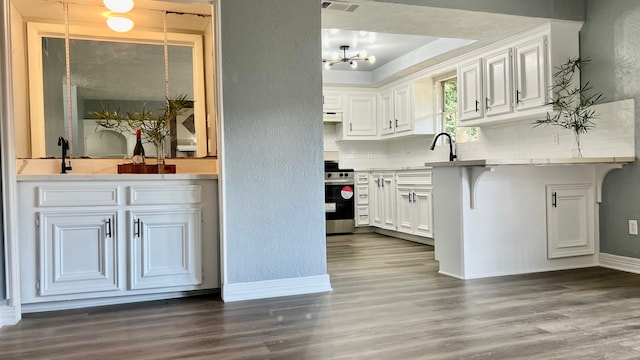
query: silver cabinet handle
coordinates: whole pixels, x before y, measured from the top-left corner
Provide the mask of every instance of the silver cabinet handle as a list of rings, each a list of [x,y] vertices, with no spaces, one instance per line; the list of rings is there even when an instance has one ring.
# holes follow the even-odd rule
[[[112,237],[112,229],[111,218],[108,218],[106,222],[106,233],[105,235],[110,238]]]
[[[352,124],[350,121],[349,127],[349,131],[352,132]]]
[[[417,193],[413,192],[413,203],[417,202],[416,201],[416,194]]]
[[[410,204],[412,201],[412,194],[410,191],[408,194],[408,200]]]
[[[139,218],[136,218],[134,221],[134,237],[140,237],[141,231],[141,222]]]

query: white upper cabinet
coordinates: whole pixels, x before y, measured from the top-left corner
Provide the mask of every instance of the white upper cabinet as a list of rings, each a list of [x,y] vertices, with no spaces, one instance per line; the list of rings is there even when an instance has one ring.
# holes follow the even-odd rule
[[[341,91],[323,90],[323,112],[343,112],[343,95]]]
[[[342,127],[342,140],[371,140],[377,138],[376,115],[376,93],[370,92],[345,92],[344,97],[346,104]]]
[[[459,119],[462,122],[482,118],[484,114],[482,102],[482,59],[477,59],[458,67],[458,97]]]
[[[516,96],[515,109],[519,110],[546,105],[547,101],[548,84],[546,80],[545,37],[539,37],[532,40],[514,47],[515,57],[515,65],[516,73],[515,80]]]
[[[485,115],[490,116],[499,115],[513,111],[512,96],[512,84],[511,55],[512,51],[510,48],[498,52],[485,58],[484,65],[484,76],[485,80],[484,97],[484,103]]]
[[[551,94],[552,75],[553,69],[565,63],[571,58],[579,56],[578,35],[580,24],[565,22],[551,22],[528,32],[476,51],[469,55],[470,61],[462,62],[457,66],[458,74],[458,103],[460,119],[459,126],[479,126],[503,121],[522,120],[544,117],[547,111],[552,110],[549,104]]]
[[[384,90],[380,92],[379,97],[378,117],[379,119],[379,132],[381,136],[392,134],[397,134],[411,130],[413,126],[413,103],[411,86],[411,82],[405,82],[390,89]]]

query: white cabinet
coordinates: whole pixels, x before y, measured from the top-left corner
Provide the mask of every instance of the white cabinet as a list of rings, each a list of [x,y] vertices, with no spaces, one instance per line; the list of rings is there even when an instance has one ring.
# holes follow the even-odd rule
[[[412,91],[410,82],[406,82],[389,89],[381,92],[379,96],[379,106],[378,110],[379,128],[380,135],[397,134],[411,130],[413,126],[413,102]]]
[[[369,184],[373,184],[370,188],[370,206],[372,218],[372,225],[385,229],[396,230],[395,225],[395,184],[394,173],[378,173],[371,175],[372,180]]]
[[[361,226],[370,226],[369,202],[370,204],[369,189],[369,177],[368,173],[355,173],[356,179],[355,190],[356,202],[355,207],[356,227]]]
[[[135,210],[129,211],[130,253],[129,263],[130,269],[129,273],[130,289],[142,289],[189,285],[197,285],[201,283],[201,256],[200,233],[201,213],[199,208],[185,209],[178,208],[173,210]]]
[[[343,139],[377,139],[376,114],[376,94],[368,92],[345,92],[346,109],[342,127],[342,131]]]
[[[117,256],[116,211],[75,211],[47,211],[38,213],[37,223],[39,230],[39,281],[36,285],[39,291],[39,296],[64,295],[77,293],[114,291],[119,289],[117,267]]]
[[[458,98],[459,120],[461,122],[482,118],[484,116],[483,107],[481,103],[482,96],[482,59],[477,59],[458,67]]]
[[[174,180],[143,175],[137,175],[138,180],[125,180],[131,176],[123,175],[117,180],[48,180],[18,181],[18,190],[21,201],[18,209],[21,232],[20,260],[23,308],[42,310],[57,309],[63,303],[65,308],[103,304],[127,302],[149,298],[174,297],[191,290],[213,289],[220,287],[218,273],[217,185],[215,180],[188,179],[187,175]]]
[[[397,200],[397,229],[398,231],[420,236],[429,237],[433,237],[433,228],[431,172],[414,172],[412,173],[398,173],[396,176],[397,190],[396,194]]]
[[[328,112],[343,112],[343,96],[342,92],[338,91],[330,90],[323,90],[323,111]]]
[[[512,94],[512,55],[511,57],[512,49],[508,48],[488,56],[484,59],[484,107],[486,116],[492,116],[504,114],[513,111]]]
[[[547,102],[548,85],[546,79],[546,47],[545,45],[546,37],[537,37],[532,40],[519,44],[514,47],[515,59],[515,86],[516,90],[515,111],[544,106]]]
[[[547,243],[547,255],[549,259],[593,254],[595,250],[594,234],[595,230],[595,204],[592,184],[560,184],[560,185],[546,185]]]

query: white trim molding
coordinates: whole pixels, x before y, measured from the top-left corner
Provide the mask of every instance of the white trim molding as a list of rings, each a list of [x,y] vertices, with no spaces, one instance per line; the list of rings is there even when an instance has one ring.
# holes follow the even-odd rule
[[[280,279],[241,283],[223,284],[222,291],[222,301],[229,302],[276,297],[298,295],[332,291],[329,275],[314,276]]]
[[[640,259],[610,254],[604,253],[600,253],[598,256],[599,267],[603,267],[633,273],[640,274]]]
[[[13,307],[4,305],[0,307],[0,327],[7,325],[15,325],[20,321],[21,315],[15,307]]]

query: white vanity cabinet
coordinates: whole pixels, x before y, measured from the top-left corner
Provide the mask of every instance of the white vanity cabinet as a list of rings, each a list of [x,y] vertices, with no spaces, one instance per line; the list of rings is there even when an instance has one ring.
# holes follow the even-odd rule
[[[207,176],[189,175],[120,175],[88,176],[82,180],[74,180],[75,175],[27,176],[19,179],[20,258],[23,309],[27,312],[99,305],[184,296],[186,291],[220,288],[218,273],[217,181]]]
[[[595,254],[595,242],[594,238],[595,228],[595,206],[593,184],[555,184],[546,186],[547,257],[550,259]]]

